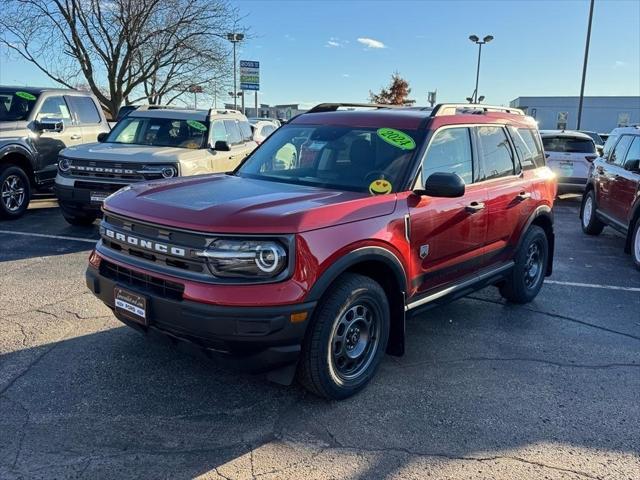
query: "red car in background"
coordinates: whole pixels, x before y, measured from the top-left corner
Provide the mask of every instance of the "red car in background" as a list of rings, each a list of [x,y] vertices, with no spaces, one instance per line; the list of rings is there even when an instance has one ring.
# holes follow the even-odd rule
[[[614,128],[606,142],[602,157],[597,159],[593,164],[583,198],[580,214],[583,231],[590,235],[599,235],[607,225],[622,232],[626,237],[625,252],[630,253],[636,266],[640,269],[640,126]]]
[[[507,300],[521,304],[533,300],[552,269],[554,242],[552,207],[557,188],[554,174],[547,168],[536,122],[518,110],[484,105],[438,105],[434,109],[394,108],[348,104],[321,104],[276,130],[234,173],[140,183],[119,191],[105,201],[100,240],[90,258],[86,276],[88,287],[125,323],[144,332],[190,343],[217,357],[228,358],[253,370],[271,370],[270,379],[289,384],[295,375],[312,392],[328,398],[346,398],[364,387],[374,374],[385,352],[400,356],[404,351],[405,315],[466,295],[488,285],[496,285]],[[281,162],[282,151],[296,151],[295,161]]]

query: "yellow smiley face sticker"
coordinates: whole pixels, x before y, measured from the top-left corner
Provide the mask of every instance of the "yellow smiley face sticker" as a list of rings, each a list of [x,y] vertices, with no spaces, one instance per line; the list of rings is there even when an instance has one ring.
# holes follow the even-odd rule
[[[390,182],[384,179],[377,179],[372,182],[369,186],[369,192],[374,195],[378,195],[391,193],[392,189],[392,186]]]

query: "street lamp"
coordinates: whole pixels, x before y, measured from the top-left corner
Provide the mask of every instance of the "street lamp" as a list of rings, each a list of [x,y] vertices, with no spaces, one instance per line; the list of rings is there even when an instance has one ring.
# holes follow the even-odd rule
[[[236,44],[240,42],[244,39],[244,34],[240,33],[227,33],[227,38],[233,45],[233,65],[234,87],[234,109],[238,110],[237,109],[237,76],[236,71],[237,65],[236,67],[237,62],[236,57]]]
[[[479,75],[481,55],[481,51],[482,45],[488,43],[494,39],[493,35],[488,35],[484,37],[481,42],[478,36],[474,35],[469,36],[469,40],[479,46],[477,69],[475,89],[473,95],[472,94],[474,104],[478,102],[478,91]]]

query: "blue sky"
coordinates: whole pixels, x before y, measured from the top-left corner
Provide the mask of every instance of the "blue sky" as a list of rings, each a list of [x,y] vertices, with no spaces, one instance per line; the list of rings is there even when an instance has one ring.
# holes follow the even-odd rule
[[[428,90],[438,89],[438,101],[463,101],[474,89],[477,47],[468,40],[469,34],[493,35],[495,40],[483,48],[479,93],[490,103],[503,104],[518,96],[541,95],[579,95],[589,4],[587,0],[417,1],[312,1],[240,0],[232,2],[245,17],[243,21],[251,30],[252,37],[242,45],[238,58],[261,61],[261,103],[300,103],[306,106],[323,101],[366,101],[369,89],[376,90],[388,83],[391,74],[396,70],[408,80],[418,104],[425,104]],[[586,95],[640,95],[640,2],[636,0],[596,0],[586,88]],[[37,85],[50,83],[30,65],[1,58],[0,79],[3,83],[24,83],[27,78]]]

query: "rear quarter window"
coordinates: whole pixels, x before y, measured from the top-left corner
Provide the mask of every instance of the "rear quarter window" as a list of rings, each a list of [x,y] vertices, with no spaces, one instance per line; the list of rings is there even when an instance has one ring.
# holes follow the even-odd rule
[[[535,169],[545,165],[545,156],[539,136],[536,130],[525,128],[518,128],[508,127],[511,134],[523,168],[525,170]]]

